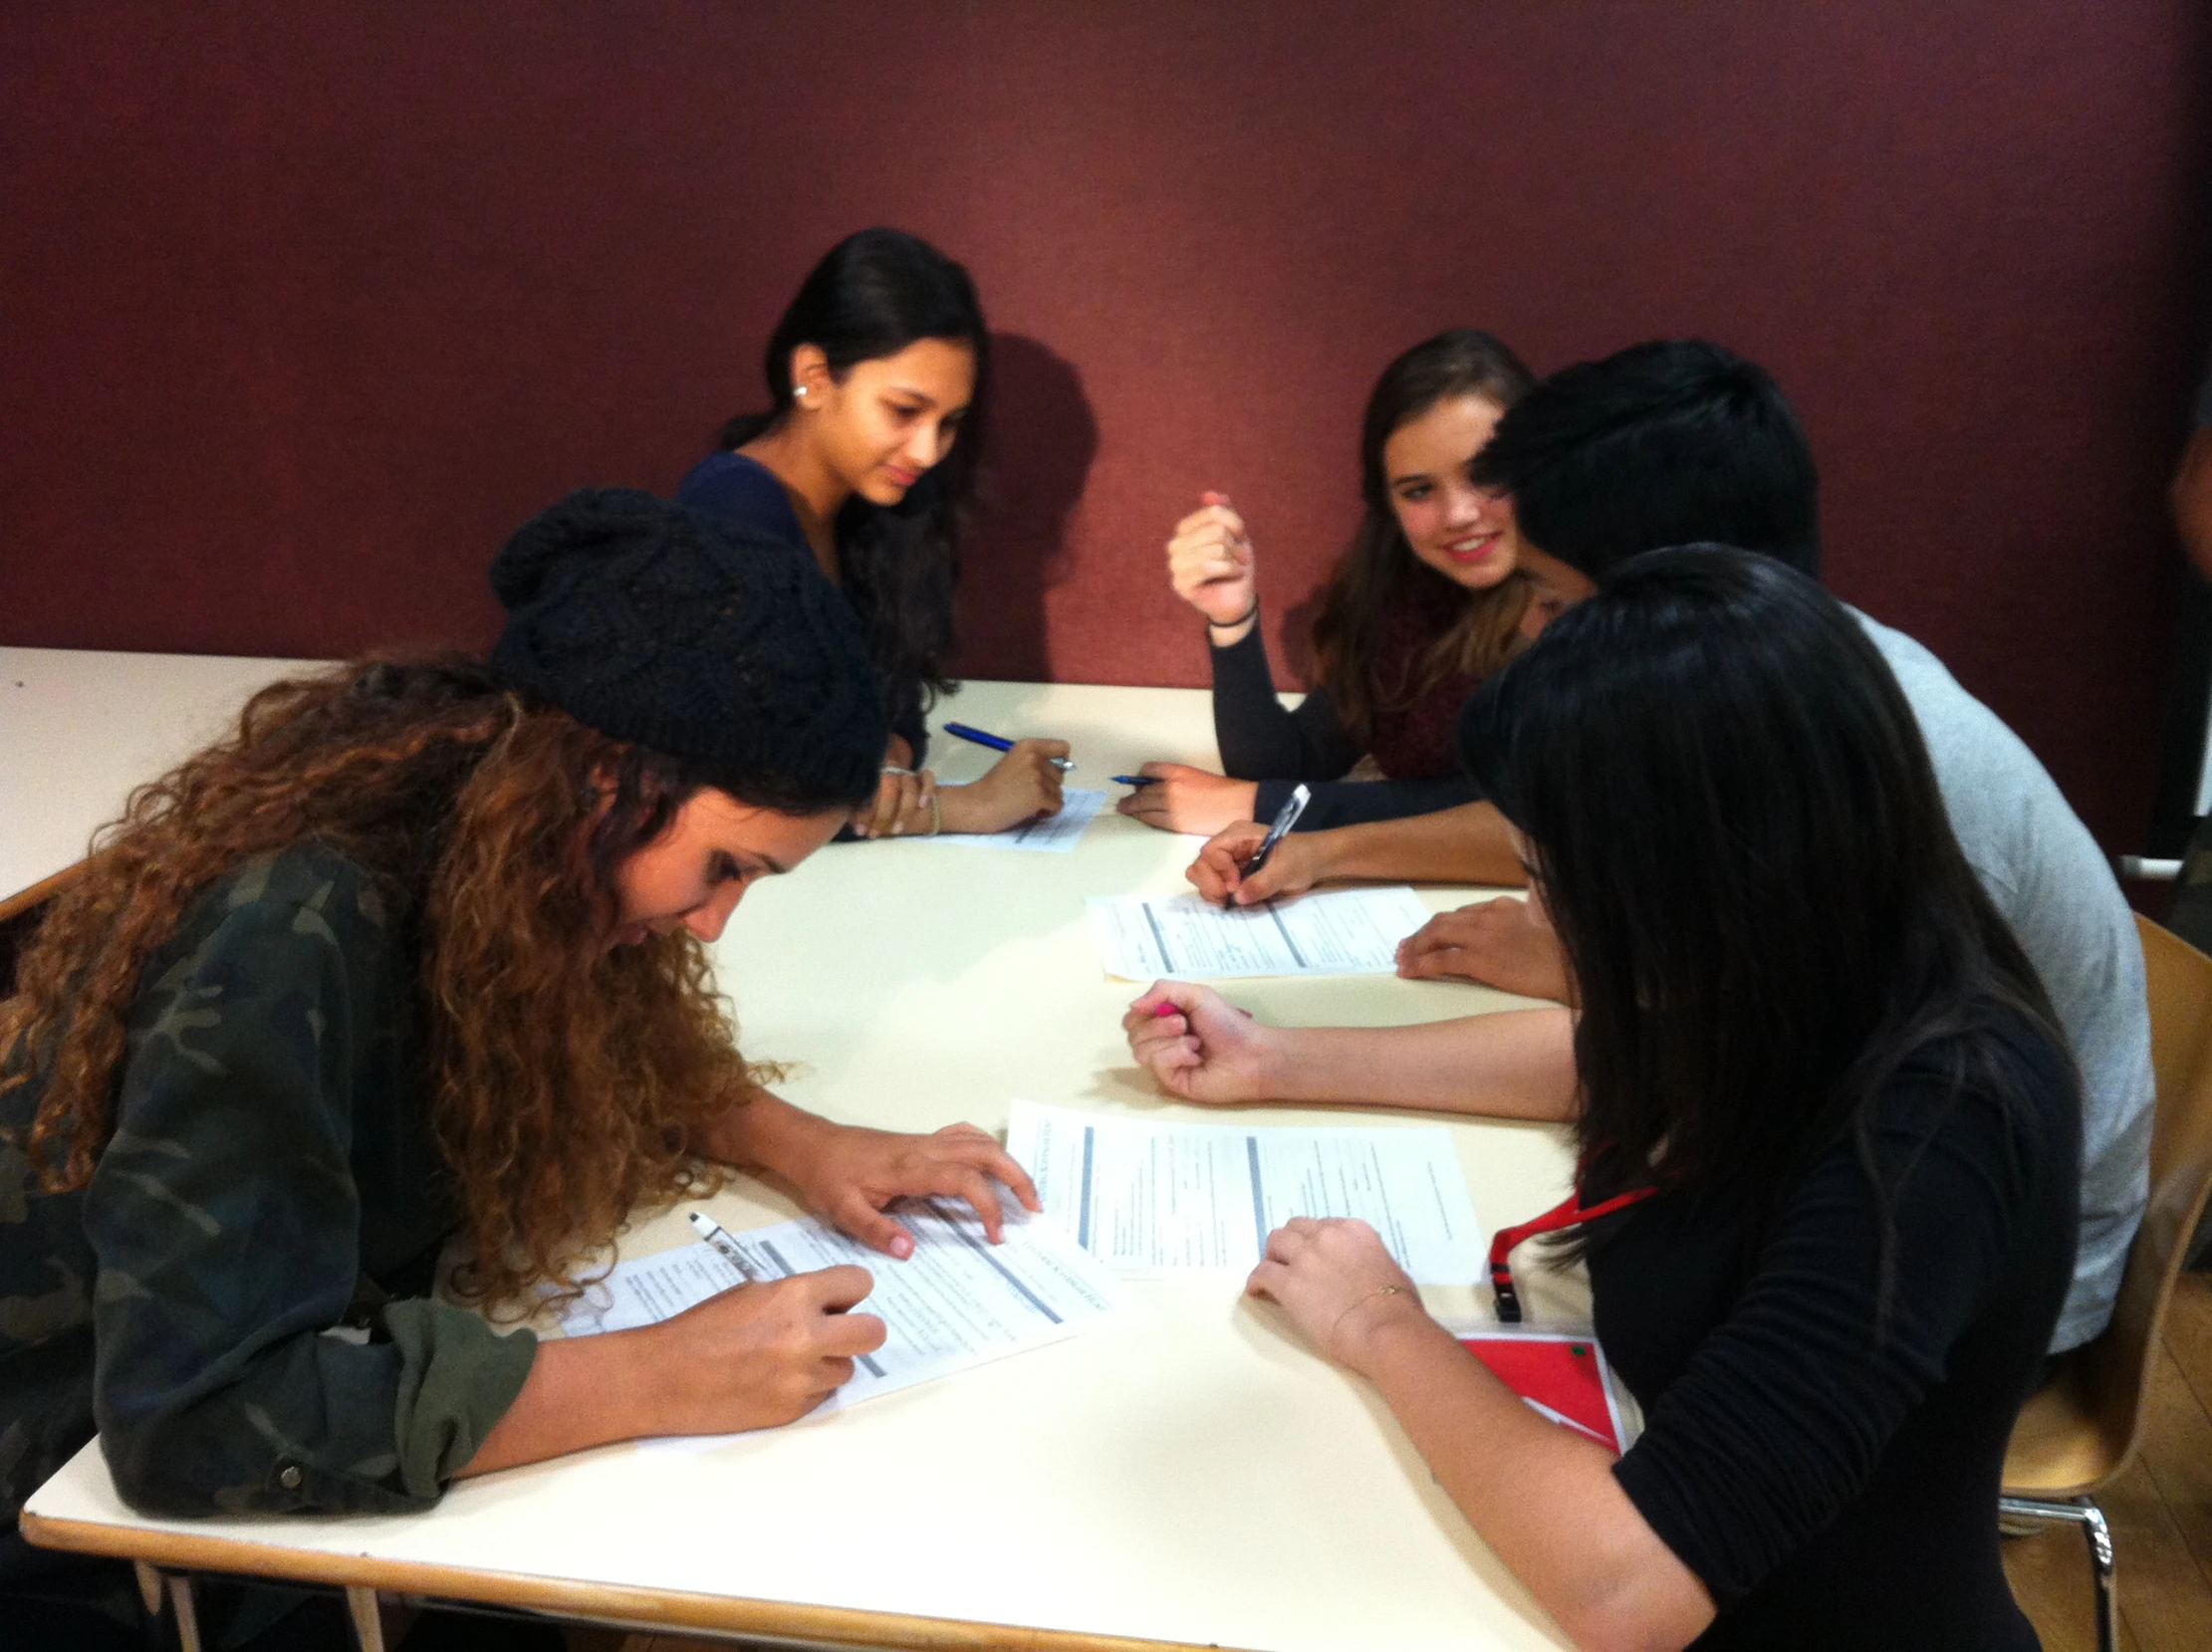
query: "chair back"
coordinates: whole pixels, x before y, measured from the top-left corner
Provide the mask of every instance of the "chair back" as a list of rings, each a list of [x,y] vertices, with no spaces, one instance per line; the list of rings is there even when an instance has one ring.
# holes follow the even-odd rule
[[[2148,1206],[2129,1253],[2111,1323],[2077,1355],[2086,1406],[2096,1422],[2110,1476],[2126,1466],[2139,1443],[2152,1359],[2188,1245],[2212,1187],[2212,960],[2154,922],[2138,917],[2147,975],[2156,1096],[2150,1156]]]

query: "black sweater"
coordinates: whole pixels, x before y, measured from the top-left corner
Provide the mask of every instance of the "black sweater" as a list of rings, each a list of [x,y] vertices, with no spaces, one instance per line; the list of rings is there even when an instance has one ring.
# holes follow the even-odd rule
[[[1950,1100],[1925,1059],[1908,1065],[1873,1104],[1874,1157],[1891,1192],[1893,1298],[1884,1335],[1873,1334],[1879,1220],[1867,1177],[1848,1138],[1826,1151],[1782,1196],[1769,1221],[1747,1201],[1667,1191],[1592,1226],[1589,1258],[1598,1338],[1647,1415],[1647,1428],[1614,1472],[1647,1523],[1708,1587],[1721,1613],[1697,1647],[1882,1648],[1886,1652],[2026,1652],[2039,1642],[2012,1598],[1999,1561],[1996,1503],[2010,1426],[2038,1371],[2072,1273],[2082,1130],[2070,1063],[2048,1037],[2008,1014],[1989,1037],[2013,1074],[1998,1094],[1969,1092]],[[1590,1196],[1607,1191],[1602,1163],[1592,1174]]]
[[[1227,776],[1258,781],[1254,819],[1269,823],[1297,783],[1306,782],[1313,797],[1296,829],[1312,830],[1430,813],[1476,800],[1481,793],[1460,775],[1427,780],[1341,781],[1362,755],[1359,745],[1344,727],[1326,687],[1311,691],[1296,711],[1286,710],[1277,697],[1260,627],[1256,623],[1248,635],[1229,648],[1211,647],[1214,720],[1219,751]]]

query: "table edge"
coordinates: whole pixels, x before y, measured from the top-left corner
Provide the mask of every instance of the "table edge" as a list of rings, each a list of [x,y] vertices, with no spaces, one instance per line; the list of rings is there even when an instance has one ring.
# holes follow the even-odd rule
[[[863,1648],[893,1647],[931,1652],[1219,1652],[1220,1644],[1167,1641],[791,1602],[595,1582],[271,1545],[248,1540],[48,1516],[25,1509],[19,1518],[22,1535],[38,1546],[139,1561],[181,1570],[203,1570],[512,1606],[642,1627],[742,1633]]]
[[[83,879],[91,864],[91,857],[87,856],[10,895],[0,898],[0,922],[7,922],[64,892]]]

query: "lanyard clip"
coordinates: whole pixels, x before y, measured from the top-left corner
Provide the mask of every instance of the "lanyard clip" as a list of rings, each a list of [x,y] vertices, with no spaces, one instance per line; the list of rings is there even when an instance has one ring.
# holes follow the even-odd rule
[[[1502,1323],[1521,1323],[1523,1318],[1523,1312],[1509,1267],[1497,1263],[1490,1272],[1496,1317]]]

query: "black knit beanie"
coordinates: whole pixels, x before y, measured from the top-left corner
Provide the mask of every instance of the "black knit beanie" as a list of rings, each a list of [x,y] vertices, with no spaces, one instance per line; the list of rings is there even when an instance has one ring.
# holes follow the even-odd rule
[[[889,732],[875,674],[858,616],[809,556],[780,539],[631,488],[577,491],[518,529],[491,566],[490,583],[510,615],[491,657],[497,673],[611,737],[692,762],[711,784],[739,796],[766,791],[827,807],[858,805],[873,795]]]

